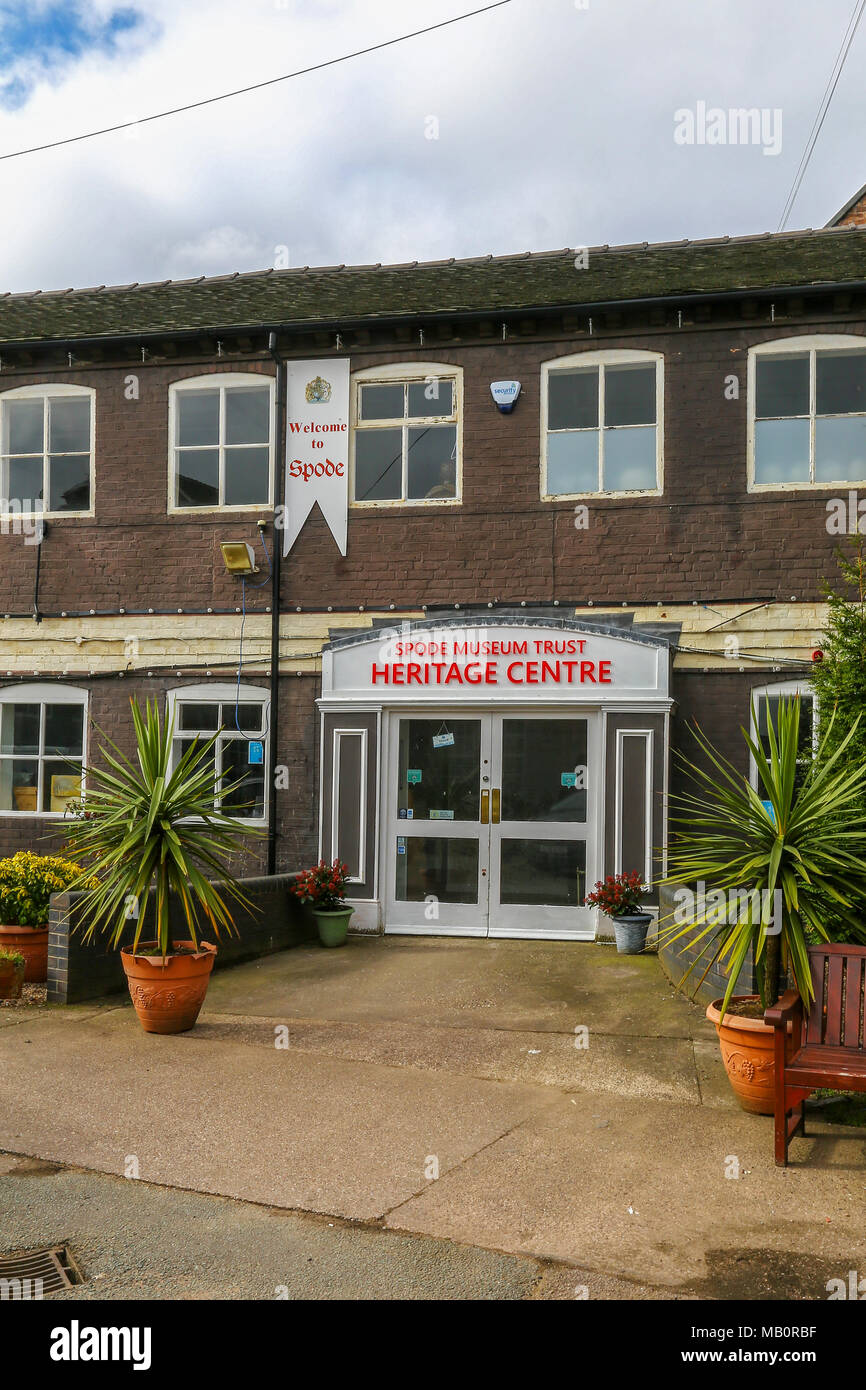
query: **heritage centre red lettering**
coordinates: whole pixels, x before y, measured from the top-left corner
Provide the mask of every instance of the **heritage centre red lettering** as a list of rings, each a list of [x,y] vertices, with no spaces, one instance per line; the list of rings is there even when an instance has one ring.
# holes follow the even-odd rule
[[[499,682],[499,669],[496,661],[459,663],[455,661],[411,662],[373,663],[371,670],[372,685],[494,685]],[[569,684],[613,684],[611,661],[576,660],[534,661],[509,662],[504,677],[510,685]]]
[[[536,653],[540,655],[552,656],[583,654],[585,647],[585,639],[564,639],[555,641],[547,640],[534,642]]]

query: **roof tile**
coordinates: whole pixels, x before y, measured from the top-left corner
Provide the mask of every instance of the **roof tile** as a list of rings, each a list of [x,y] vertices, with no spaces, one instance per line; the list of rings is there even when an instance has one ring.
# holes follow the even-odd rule
[[[596,305],[610,302],[773,289],[793,291],[807,287],[866,280],[866,228],[839,227],[820,230],[632,246],[590,248],[587,268],[575,269],[575,249],[395,265],[307,267],[90,289],[0,295],[0,343],[161,334],[182,330],[220,330],[425,317],[447,312],[471,315]]]

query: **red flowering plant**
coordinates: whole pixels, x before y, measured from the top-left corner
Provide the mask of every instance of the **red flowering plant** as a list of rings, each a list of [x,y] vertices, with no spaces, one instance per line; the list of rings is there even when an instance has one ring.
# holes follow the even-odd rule
[[[642,876],[638,871],[607,876],[606,880],[597,882],[593,892],[587,895],[583,905],[599,908],[607,915],[613,918],[625,915],[632,915],[641,911],[640,904],[644,890]]]
[[[348,865],[336,859],[329,865],[324,859],[312,868],[301,872],[290,888],[291,892],[302,901],[310,903],[315,911],[336,911],[344,908],[349,871]]]

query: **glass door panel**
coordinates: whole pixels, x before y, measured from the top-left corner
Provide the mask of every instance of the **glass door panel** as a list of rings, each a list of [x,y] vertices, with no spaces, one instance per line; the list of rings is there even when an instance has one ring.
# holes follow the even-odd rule
[[[404,933],[487,935],[489,862],[489,794],[491,770],[491,717],[440,716],[395,715],[391,727],[387,810],[385,931]]]
[[[506,719],[502,719],[502,792],[501,815],[503,821],[556,822],[587,822],[587,743],[588,731],[586,719]]]
[[[489,932],[490,936],[590,938],[594,935],[593,912],[582,905],[593,866],[598,798],[592,775],[599,762],[594,746],[597,719],[546,712],[518,717],[494,715],[491,735],[493,780],[501,795],[492,797],[490,861],[490,901]]]
[[[477,904],[479,884],[479,843],[477,839],[436,838],[405,836],[403,846],[398,845],[396,864],[396,899],[401,902],[429,902],[432,896],[440,904]]]
[[[500,903],[504,905],[549,906],[575,909],[581,906],[586,893],[586,842],[580,841],[547,840],[532,838],[512,838],[503,834],[501,842],[500,875]]]
[[[398,815],[400,819],[463,821],[479,821],[480,801],[481,720],[455,720],[448,725],[441,719],[400,719],[399,723],[398,796]]]

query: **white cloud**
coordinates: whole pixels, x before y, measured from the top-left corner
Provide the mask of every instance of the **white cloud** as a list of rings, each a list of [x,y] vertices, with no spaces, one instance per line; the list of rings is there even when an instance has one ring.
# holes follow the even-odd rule
[[[734,0],[723,11],[688,0],[592,0],[585,11],[568,0],[518,0],[504,9],[318,73],[138,128],[0,164],[0,198],[4,212],[0,288],[23,289],[189,277],[269,266],[277,246],[288,245],[292,265],[438,258],[597,243],[733,234],[774,228],[850,12],[850,1]],[[95,51],[36,91],[21,110],[0,113],[0,153],[129,119],[253,83],[459,13],[463,0],[430,0],[409,6],[396,0],[246,0],[147,0],[153,36],[147,47],[110,59]],[[854,45],[791,223],[820,225],[865,180],[859,112],[866,30]],[[782,107],[784,121],[783,154],[768,161],[757,148],[675,146],[673,112],[701,100],[724,106]],[[438,139],[425,139],[431,115],[439,119]]]

